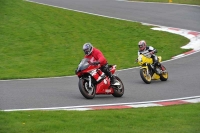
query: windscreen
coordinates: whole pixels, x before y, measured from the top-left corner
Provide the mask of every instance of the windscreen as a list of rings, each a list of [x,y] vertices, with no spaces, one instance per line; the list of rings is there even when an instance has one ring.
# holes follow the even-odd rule
[[[83,58],[78,66],[78,71],[81,71],[86,69],[87,67],[88,69],[89,63],[88,64],[89,59],[88,58],[84,58],[84,60]]]

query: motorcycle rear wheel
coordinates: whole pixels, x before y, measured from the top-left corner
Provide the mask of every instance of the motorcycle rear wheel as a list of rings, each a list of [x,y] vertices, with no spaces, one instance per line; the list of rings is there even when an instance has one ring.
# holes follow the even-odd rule
[[[146,84],[150,84],[152,79],[151,75],[148,73],[147,74],[147,69],[143,68],[141,69],[140,70],[140,75],[142,79]]]
[[[112,87],[114,91],[114,93],[112,95],[115,97],[122,97],[124,93],[124,87],[123,83],[119,77],[115,76],[116,80],[118,80],[119,83],[120,81],[120,85],[114,86],[112,86]]]
[[[82,95],[87,99],[93,99],[95,96],[95,90],[96,90],[94,85],[92,83],[90,88],[89,86],[89,82],[87,80],[83,79],[79,79],[79,89]]]
[[[165,72],[162,72],[162,74],[160,74],[160,80],[163,81],[167,81],[168,77],[168,73],[165,67],[163,65],[161,66]]]

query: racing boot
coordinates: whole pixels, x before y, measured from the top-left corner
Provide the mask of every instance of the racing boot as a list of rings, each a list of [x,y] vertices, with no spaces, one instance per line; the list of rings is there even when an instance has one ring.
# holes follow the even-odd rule
[[[155,73],[158,74],[160,74],[161,73],[159,68],[160,64],[161,63],[158,63],[157,61],[153,63]]]
[[[108,65],[106,65],[102,67],[102,71],[110,78],[110,84],[113,85],[120,85],[120,84],[113,75],[110,71]]]
[[[110,85],[121,85],[119,83],[113,75],[112,75],[110,79],[111,79],[110,83],[112,84]]]

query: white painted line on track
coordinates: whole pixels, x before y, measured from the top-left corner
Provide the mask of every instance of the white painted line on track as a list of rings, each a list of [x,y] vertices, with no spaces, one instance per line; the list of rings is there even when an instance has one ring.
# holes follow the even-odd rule
[[[152,103],[146,103],[148,104],[144,104],[132,105],[127,105],[132,107],[135,108],[148,107],[161,106],[163,106],[158,104]]]
[[[188,97],[172,99],[163,100],[151,101],[140,102],[124,103],[107,104],[89,105],[75,106],[59,107],[41,108],[37,108],[19,109],[12,109],[2,110],[5,111],[25,111],[42,110],[70,110],[68,111],[73,110],[82,111],[91,110],[108,109],[115,109],[134,108],[145,107],[162,106],[167,106],[160,103],[166,103],[173,102],[169,105],[175,105],[185,103],[199,103],[200,101],[200,96],[194,96],[192,97]]]
[[[117,0],[115,1],[126,2],[140,3],[145,3],[156,4],[160,4],[173,5],[179,5],[184,6],[182,5],[187,6],[192,6],[199,7],[199,5],[193,5],[185,4],[173,3],[175,2],[170,3],[158,2],[150,2],[136,1],[122,0]]]
[[[197,99],[193,99],[183,100],[184,101],[192,103],[199,103],[200,102],[200,98],[195,98]]]

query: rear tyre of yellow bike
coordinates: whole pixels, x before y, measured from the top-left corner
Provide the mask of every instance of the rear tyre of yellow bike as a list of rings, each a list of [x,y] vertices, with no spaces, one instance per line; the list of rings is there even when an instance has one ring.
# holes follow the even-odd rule
[[[160,76],[160,80],[163,81],[167,81],[168,77],[168,73],[166,69],[162,64],[161,67],[162,73],[158,76]]]

